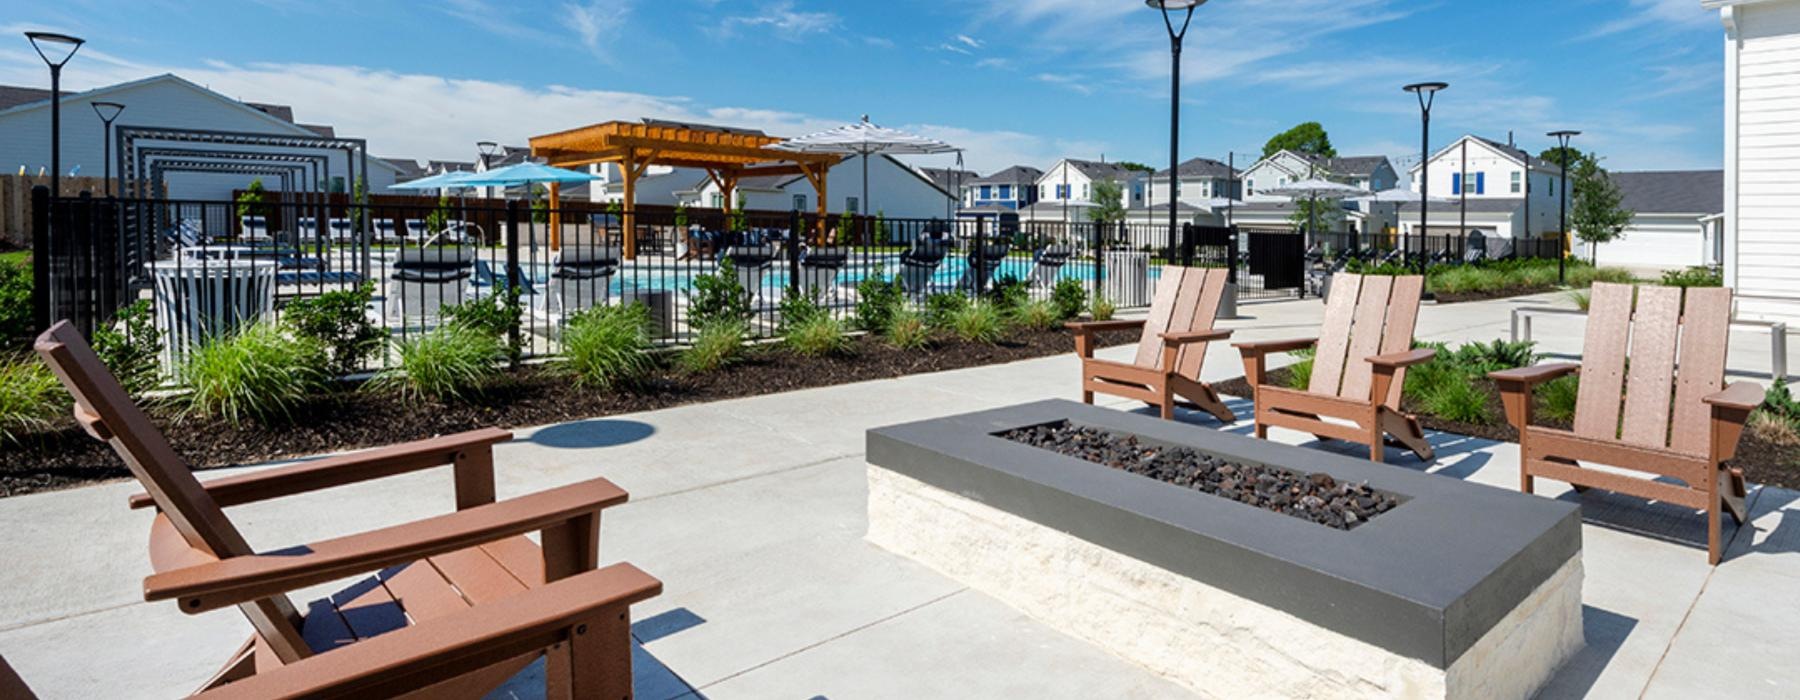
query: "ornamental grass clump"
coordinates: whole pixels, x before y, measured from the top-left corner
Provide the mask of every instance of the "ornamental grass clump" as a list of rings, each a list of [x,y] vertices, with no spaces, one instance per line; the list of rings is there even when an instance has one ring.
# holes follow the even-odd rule
[[[743,343],[748,330],[746,324],[741,321],[721,321],[705,325],[700,329],[691,346],[678,356],[678,364],[689,373],[704,373],[718,370],[736,362],[743,354]]]
[[[328,388],[327,354],[322,345],[308,339],[292,337],[277,323],[263,322],[244,327],[234,334],[209,340],[192,349],[179,374],[191,390],[183,398],[185,416],[224,420],[235,425],[251,419],[266,422],[291,420],[294,411]]]
[[[844,325],[836,319],[821,313],[789,327],[784,338],[784,344],[792,351],[802,356],[813,357],[844,354],[850,350],[850,340],[845,335]]]
[[[893,316],[886,336],[890,344],[899,349],[906,350],[916,350],[928,347],[931,341],[931,330],[924,320],[923,316],[914,310],[902,308]]]
[[[1542,384],[1535,392],[1538,403],[1539,415],[1551,421],[1559,423],[1569,423],[1573,421],[1576,410],[1579,390],[1579,376],[1569,375]]]
[[[927,326],[937,330],[950,330],[954,319],[972,305],[968,297],[959,293],[936,293],[926,297],[924,304],[924,318]]]
[[[1493,418],[1489,408],[1488,396],[1474,381],[1458,381],[1454,380],[1440,383],[1424,396],[1424,405],[1427,411],[1443,419],[1465,423],[1483,425],[1491,423]]]
[[[1096,294],[1090,306],[1090,313],[1093,321],[1105,321],[1112,320],[1116,311],[1116,305],[1100,296]]]
[[[395,343],[393,349],[396,364],[378,373],[367,385],[370,390],[395,392],[407,401],[443,401],[468,399],[480,394],[500,372],[497,362],[505,353],[504,342],[490,334],[467,326],[444,325],[412,338]]]
[[[1054,329],[1063,319],[1058,308],[1052,300],[1040,300],[1026,303],[1013,312],[1012,319],[1019,326],[1030,330],[1042,332]]]
[[[34,357],[26,355],[0,359],[0,444],[19,441],[26,434],[43,431],[51,426],[54,420],[66,410],[70,403],[69,397],[48,367]]]
[[[949,330],[959,339],[966,342],[986,344],[996,344],[1003,338],[1005,329],[1004,319],[999,310],[989,303],[982,302],[967,305],[950,314],[947,323]]]
[[[562,339],[564,361],[559,368],[574,379],[576,386],[594,388],[609,388],[619,383],[632,381],[642,377],[654,367],[650,334],[651,319],[646,306],[635,303],[622,306],[605,306],[588,309],[570,318],[564,329]]]

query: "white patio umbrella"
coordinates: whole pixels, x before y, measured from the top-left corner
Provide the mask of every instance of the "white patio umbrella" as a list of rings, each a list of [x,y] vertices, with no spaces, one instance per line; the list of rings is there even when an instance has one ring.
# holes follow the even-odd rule
[[[955,146],[933,139],[875,125],[864,115],[859,123],[853,124],[795,138],[772,145],[771,148],[793,152],[862,155],[863,182],[861,215],[875,210],[869,201],[868,184],[868,159],[874,154],[941,154],[961,151]]]
[[[1276,196],[1284,196],[1294,200],[1308,198],[1314,201],[1322,197],[1328,199],[1343,199],[1372,194],[1368,190],[1320,178],[1313,178],[1266,190],[1261,193]],[[1313,233],[1316,226],[1314,219],[1314,208],[1309,208],[1308,234]]]
[[[1347,197],[1345,199],[1375,203],[1391,203],[1400,204],[1415,203],[1421,201],[1421,196],[1419,192],[1406,188],[1397,187],[1363,195]],[[1430,203],[1452,203],[1458,200],[1449,197],[1431,196],[1426,200]]]

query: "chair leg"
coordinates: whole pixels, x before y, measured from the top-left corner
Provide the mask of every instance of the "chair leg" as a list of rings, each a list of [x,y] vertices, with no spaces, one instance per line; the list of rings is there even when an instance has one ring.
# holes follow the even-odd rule
[[[1709,564],[1715,566],[1719,564],[1722,558],[1721,528],[1722,529],[1721,517],[1722,503],[1715,492],[1715,498],[1711,499],[1710,505],[1707,510],[1708,526],[1708,550]]]
[[[1082,402],[1091,406],[1094,402],[1094,391],[1084,390],[1082,392]]]
[[[1175,416],[1174,409],[1175,403],[1174,394],[1166,387],[1162,389],[1159,405],[1160,415],[1163,420],[1173,420]]]

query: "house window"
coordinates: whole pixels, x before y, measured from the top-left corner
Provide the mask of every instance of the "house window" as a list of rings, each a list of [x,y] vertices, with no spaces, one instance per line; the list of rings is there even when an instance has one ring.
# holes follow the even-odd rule
[[[1522,187],[1522,173],[1518,171],[1513,171],[1510,176],[1510,193],[1521,193]]]
[[[1089,184],[1083,184],[1083,198],[1086,199],[1091,197],[1091,190]]]
[[[1056,199],[1065,200],[1069,199],[1071,185],[1062,184],[1056,186]]]
[[[979,187],[979,200],[992,200],[992,187],[987,185],[983,185]]]
[[[1245,188],[1248,195],[1254,195],[1256,186],[1255,181],[1253,178],[1245,181]]]
[[[860,213],[859,206],[859,198],[855,197],[846,197],[845,212],[855,215]]]
[[[711,196],[711,207],[722,209],[724,206],[724,197],[722,193],[713,193]]]
[[[1002,200],[1009,200],[1013,199],[1012,185],[999,185],[999,198]]]
[[[792,199],[794,211],[806,211],[808,199],[806,195],[802,194],[795,194]]]

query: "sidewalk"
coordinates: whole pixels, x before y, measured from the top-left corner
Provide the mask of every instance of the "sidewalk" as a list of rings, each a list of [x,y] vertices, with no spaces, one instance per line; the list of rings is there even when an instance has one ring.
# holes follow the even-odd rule
[[[1017,697],[1178,697],[1184,691],[1133,665],[1054,631],[973,590],[865,543],[863,432],[872,427],[1045,398],[1078,398],[1076,360],[1067,355],[1012,364],[764,396],[520,431],[518,441],[498,447],[496,471],[502,498],[604,475],[632,493],[631,503],[608,511],[602,526],[602,562],[628,560],[666,581],[665,594],[634,610],[638,696],[650,700],[701,695],[714,698]],[[1557,677],[1548,697],[1792,697],[1800,693],[1800,604],[1800,493],[1768,489],[1753,494],[1754,526],[1736,530],[1724,565],[1707,567],[1700,517],[1666,512],[1634,499],[1545,492],[1584,503],[1587,649]],[[0,562],[0,651],[45,698],[168,696],[193,690],[241,643],[249,628],[235,610],[185,616],[171,604],[141,602],[149,513],[124,508],[136,484],[121,483],[0,500]],[[232,510],[231,515],[258,549],[270,549],[447,512],[453,507],[449,471],[440,470]],[[1510,307],[1558,301],[1545,297],[1423,308],[1419,338],[1457,342],[1505,337]],[[1515,446],[1434,434],[1441,456],[1432,473],[1516,489]],[[1238,339],[1302,337],[1315,333],[1322,306],[1310,301],[1243,306]],[[1543,319],[1535,330],[1546,352],[1579,353],[1581,322]],[[1753,335],[1733,338],[1732,369],[1766,372],[1768,345]],[[1240,375],[1242,366],[1227,344],[1212,345],[1205,373],[1213,381]],[[326,586],[292,596],[300,602],[337,590]],[[1312,438],[1278,429],[1273,437],[1302,444]],[[1417,469],[1419,463],[1390,450],[1391,464]],[[1208,418],[1183,416],[1201,430],[1221,429]],[[520,697],[534,696],[522,677]]]

